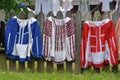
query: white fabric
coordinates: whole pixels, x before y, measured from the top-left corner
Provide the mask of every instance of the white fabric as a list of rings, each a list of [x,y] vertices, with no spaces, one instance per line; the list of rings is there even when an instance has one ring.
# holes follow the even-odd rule
[[[60,5],[60,0],[54,0],[53,1],[53,13],[56,17],[56,15],[59,10],[62,11],[64,16],[65,16],[66,12],[71,10],[73,8],[72,3],[73,0],[61,0],[62,1],[62,5]]]
[[[56,24],[60,24],[60,23],[56,21],[62,21],[60,22],[64,21],[66,23],[72,19],[68,17],[67,17],[63,19],[57,19],[50,16],[49,18],[48,16],[48,20],[52,22],[54,18],[56,22],[55,21]],[[61,24],[62,26],[62,23]],[[53,23],[53,24],[54,24],[54,23]]]
[[[106,54],[105,52],[93,52],[91,53],[91,57],[88,58],[91,58],[91,59],[89,59],[89,61],[93,61],[93,64],[99,64],[102,63],[104,61],[104,58]],[[92,60],[91,60],[92,59]]]
[[[63,2],[62,6],[63,8],[64,9],[69,11],[70,10],[73,8],[72,3],[73,0],[62,0]]]
[[[57,12],[60,10],[60,0],[53,0],[53,13],[56,17]]]
[[[112,19],[105,19],[101,21],[90,21],[90,22],[99,27],[101,25],[105,25],[104,24],[107,23]],[[89,23],[89,21],[84,22],[90,25],[89,26],[95,27],[93,25]],[[105,23],[103,24],[102,24],[103,22]]]
[[[74,0],[62,0],[62,4],[60,8],[60,0],[36,0],[35,5],[35,13],[38,15],[40,13],[41,9],[41,4],[42,6],[42,10],[46,17],[46,15],[50,12],[48,11],[53,11],[54,16],[56,16],[57,13],[60,9],[63,13],[63,16],[64,14],[65,16],[66,12],[71,10],[73,6],[72,5],[72,1]]]
[[[109,3],[114,0],[100,0],[102,3],[102,11],[106,12],[110,11],[110,4]]]
[[[9,49],[9,45],[10,41],[11,33],[9,33],[7,44],[7,49]]]
[[[42,7],[42,10],[45,15],[46,17],[47,15],[49,12],[49,11],[53,11],[53,13],[55,16],[60,9],[60,0],[36,0],[35,7],[35,12],[38,16],[39,12],[40,14],[41,8]],[[42,5],[43,6],[41,6],[41,5]]]
[[[54,41],[55,43],[55,27],[53,27],[52,30],[52,46],[53,46],[51,50],[50,49],[51,53],[50,51],[51,55],[49,55],[54,57],[55,55],[54,54],[55,46],[54,48],[55,44]],[[55,24],[53,23],[51,24],[55,26]],[[49,46],[49,48],[50,48],[50,47]]]
[[[25,54],[29,52],[27,51],[28,45],[27,44],[25,45],[21,44],[23,45],[19,44],[15,44],[16,50],[18,54],[19,57],[22,58],[26,58],[26,56],[29,56],[30,58],[30,52],[29,55],[27,55]]]
[[[64,17],[66,13],[66,12],[71,10],[73,8],[72,1],[74,0],[62,0],[62,7],[61,12],[62,10]]]
[[[35,12],[38,16],[39,12],[40,14],[41,8],[42,7],[42,10],[45,15],[47,15],[49,11],[52,11],[52,5],[53,7],[52,0],[36,0],[35,5]],[[41,6],[41,5],[42,5],[43,6]]]

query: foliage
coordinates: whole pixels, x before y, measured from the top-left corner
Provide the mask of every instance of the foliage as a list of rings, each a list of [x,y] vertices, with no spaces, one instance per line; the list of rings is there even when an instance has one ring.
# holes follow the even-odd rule
[[[14,10],[16,14],[18,14],[20,10],[20,8],[17,3],[16,0],[0,0],[0,9],[4,9],[6,13],[7,14],[8,14],[10,10]],[[26,0],[26,3],[27,1],[30,5],[31,4],[30,1],[31,0]],[[23,2],[25,0],[19,0],[17,1]],[[26,13],[26,11],[28,10],[24,9]],[[6,17],[7,17],[7,16],[6,15]]]
[[[15,0],[1,0],[0,3],[0,9],[4,9],[6,12],[7,13],[12,9],[16,11],[20,10],[19,9],[19,8]]]

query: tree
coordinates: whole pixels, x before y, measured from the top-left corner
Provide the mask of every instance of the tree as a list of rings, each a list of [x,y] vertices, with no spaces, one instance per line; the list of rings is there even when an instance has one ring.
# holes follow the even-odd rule
[[[0,0],[0,9],[4,9],[7,15],[10,10],[14,10],[17,15],[18,13],[19,12],[21,7],[19,7],[18,2],[17,4],[16,0]],[[26,0],[26,3],[27,1],[30,5],[31,4],[30,1],[31,0]],[[19,0],[17,1],[23,2],[25,0]],[[24,8],[25,12],[27,12],[26,8],[25,10]]]

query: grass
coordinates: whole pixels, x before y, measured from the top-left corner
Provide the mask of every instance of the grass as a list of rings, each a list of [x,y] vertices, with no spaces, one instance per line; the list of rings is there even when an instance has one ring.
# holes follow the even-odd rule
[[[35,72],[33,73],[28,71],[24,72],[18,72],[4,71],[6,72],[0,71],[0,80],[120,80],[120,75],[119,71],[118,73],[111,73],[103,72],[99,73],[87,72],[82,73],[84,74],[80,74],[66,73],[68,72],[62,73],[55,72],[51,73],[41,72],[42,73]]]
[[[61,73],[57,72],[56,65],[54,65],[54,69],[55,69],[53,73],[47,73],[46,71],[42,72],[35,72],[33,73],[29,71],[31,70],[26,69],[26,71],[24,72],[18,72],[18,70],[13,72],[11,71],[0,71],[0,80],[120,80],[120,65],[119,67],[119,71],[118,73],[106,72],[102,71],[99,73],[94,73],[94,72],[93,70],[89,71],[85,71],[83,74],[67,73],[68,72]],[[45,67],[46,69],[46,64]],[[18,66],[17,67],[18,69]]]

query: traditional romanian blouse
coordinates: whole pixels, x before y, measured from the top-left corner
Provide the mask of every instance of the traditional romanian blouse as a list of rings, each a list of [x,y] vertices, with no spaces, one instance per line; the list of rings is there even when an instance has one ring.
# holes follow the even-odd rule
[[[24,20],[19,19],[15,17],[10,19],[9,19],[6,24],[5,35],[5,48],[7,57],[9,57],[11,59],[16,59],[20,61],[21,62],[29,61],[31,59],[31,55],[35,58],[40,58],[42,55],[42,39],[40,35],[40,28],[36,19],[31,17],[30,19]]]
[[[93,66],[97,68],[99,68],[103,66],[105,64],[111,63],[109,64],[114,65],[118,64],[118,49],[116,44],[116,40],[114,26],[112,20],[108,19],[105,19],[105,20],[97,22],[90,21],[86,21],[83,26],[82,35],[81,43],[80,52],[80,63],[83,68],[86,68],[89,64],[89,66]]]
[[[64,19],[56,19],[52,17],[48,17],[45,22],[45,24],[43,34],[43,54],[46,60],[56,62],[54,63],[59,63],[59,64],[64,62],[64,60],[71,61],[74,59],[75,47],[75,41],[74,26],[74,20],[72,18],[68,18],[68,17]]]

